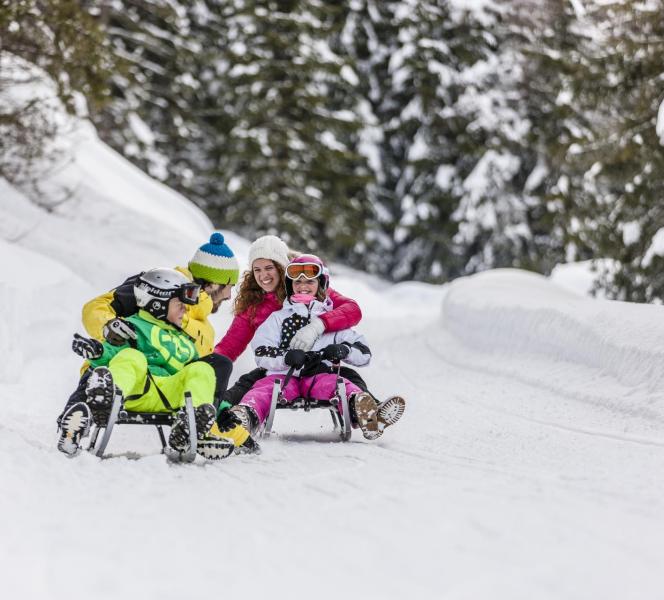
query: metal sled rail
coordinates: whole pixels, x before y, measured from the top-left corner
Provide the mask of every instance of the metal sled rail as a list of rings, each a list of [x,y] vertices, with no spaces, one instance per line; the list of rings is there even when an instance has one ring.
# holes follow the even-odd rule
[[[196,456],[197,444],[198,440],[192,400],[190,392],[185,392],[185,408],[189,424],[190,447],[186,452],[180,453],[169,449],[162,426],[172,426],[175,415],[168,413],[154,413],[132,412],[124,408],[122,394],[116,391],[111,409],[107,420],[96,425],[90,439],[88,451],[103,459],[105,450],[110,440],[115,425],[151,425],[156,427],[159,437],[163,452],[170,458],[184,462],[193,462]],[[99,434],[104,431],[98,444]]]
[[[344,382],[342,376],[337,376],[335,396],[329,399],[320,399],[299,397],[290,402],[283,397],[281,379],[275,379],[272,394],[270,409],[260,436],[267,437],[271,435],[276,409],[303,410],[307,412],[313,409],[329,409],[333,423],[334,429],[338,430],[342,441],[347,441],[351,438],[352,430],[349,405]],[[286,382],[290,379],[287,375]]]

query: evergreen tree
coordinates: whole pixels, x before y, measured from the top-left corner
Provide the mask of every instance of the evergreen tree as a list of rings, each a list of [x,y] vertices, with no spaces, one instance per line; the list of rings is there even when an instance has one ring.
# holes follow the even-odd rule
[[[107,39],[100,27],[95,13],[88,4],[69,0],[51,0],[47,2],[36,0],[0,0],[0,175],[20,186],[30,195],[39,176],[35,171],[38,165],[41,170],[57,158],[50,150],[49,142],[58,132],[58,123],[52,119],[49,101],[38,95],[28,97],[12,94],[15,87],[29,85],[31,78],[39,76],[25,65],[33,65],[49,75],[56,86],[56,97],[73,113],[76,107],[76,92],[84,94],[91,106],[104,104],[108,97],[107,78],[115,66]]]
[[[372,271],[397,279],[445,280],[461,273],[518,262],[525,255],[532,258],[533,251],[520,242],[531,235],[522,221],[530,208],[520,199],[523,167],[516,151],[522,149],[525,127],[512,89],[519,65],[514,66],[515,54],[505,42],[492,33],[499,21],[499,13],[467,11],[462,3],[397,1],[383,2],[354,2],[347,18],[346,45],[360,72],[368,105],[364,147],[375,174],[375,182],[368,187],[374,211],[375,232],[366,247]]]
[[[288,0],[273,1],[235,2],[236,11],[225,19],[227,30],[225,37],[231,44],[224,55],[227,71],[215,100],[224,111],[223,120],[226,125],[216,157],[214,188],[208,191],[206,204],[219,221],[235,224],[248,235],[265,232],[279,233],[298,248],[314,250],[323,249],[332,257],[342,257],[357,239],[364,235],[365,220],[364,183],[368,175],[363,159],[354,151],[359,123],[352,109],[356,101],[352,75],[347,75],[345,62],[331,49],[329,41],[335,24],[334,3]]]
[[[197,58],[203,47],[191,25],[188,10],[190,3],[173,0],[117,0],[104,6],[101,16],[112,42],[115,54],[122,59],[121,66],[111,78],[113,102],[99,111],[93,113],[92,117],[103,139],[152,176],[172,185],[174,181],[171,162],[179,153],[195,129],[191,117],[199,84],[196,78]]]
[[[510,44],[521,56],[522,75],[518,84],[518,94],[522,98],[523,114],[530,126],[519,154],[522,162],[523,200],[528,207],[525,217],[532,235],[529,254],[530,264],[523,262],[517,265],[547,273],[558,262],[590,258],[590,250],[577,225],[583,211],[579,198],[582,193],[587,158],[579,150],[593,139],[592,123],[598,118],[581,89],[586,81],[591,88],[601,75],[591,68],[587,55],[590,50],[586,23],[580,22],[574,4],[564,0],[523,0],[512,4],[511,9],[505,16],[505,26],[509,32]]]
[[[116,78],[118,101],[112,110],[95,118],[114,146],[202,206],[218,225],[233,228],[250,237],[265,232],[278,233],[298,248],[314,250],[322,248],[332,257],[341,257],[364,233],[366,210],[363,187],[368,175],[364,159],[354,151],[359,124],[352,110],[355,87],[343,61],[330,49],[329,39],[335,23],[333,3],[292,1],[207,1],[191,5],[172,1],[123,4],[109,14],[109,30],[117,46],[132,64],[127,78]],[[122,126],[129,115],[140,127]]]
[[[658,120],[663,98],[660,83],[664,70],[660,53],[664,44],[664,6],[661,0],[646,2],[618,2],[597,4],[586,16],[595,24],[597,41],[590,56],[592,68],[601,76],[581,81],[581,90],[588,100],[585,106],[593,105],[598,116],[593,122],[593,139],[581,147],[587,165],[591,165],[585,173],[581,198],[584,210],[578,227],[594,257],[611,259],[600,264],[600,284],[611,297],[634,301],[664,301],[664,249],[656,245],[664,230],[664,184],[656,174],[664,167],[664,119]]]

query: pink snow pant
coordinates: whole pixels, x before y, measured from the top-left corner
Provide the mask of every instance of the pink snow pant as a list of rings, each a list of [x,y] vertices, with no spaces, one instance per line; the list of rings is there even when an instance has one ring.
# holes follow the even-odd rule
[[[291,402],[296,398],[302,396],[319,399],[330,399],[336,393],[336,374],[323,373],[310,377],[291,377],[286,387],[282,389],[282,394],[287,401]],[[239,404],[251,407],[257,415],[262,426],[269,413],[274,382],[276,378],[284,380],[285,375],[270,375],[258,380],[246,394]],[[360,387],[343,378],[347,396],[361,391]]]

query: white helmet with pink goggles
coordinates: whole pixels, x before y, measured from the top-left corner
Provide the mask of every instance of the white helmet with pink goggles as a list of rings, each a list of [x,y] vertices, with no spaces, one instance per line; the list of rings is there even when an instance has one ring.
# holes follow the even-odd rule
[[[301,278],[309,280],[318,279],[320,288],[324,293],[327,289],[329,284],[329,271],[323,262],[318,256],[310,254],[303,254],[290,261],[286,267],[285,273],[287,277],[285,278],[287,295],[291,297],[293,290],[292,282]]]

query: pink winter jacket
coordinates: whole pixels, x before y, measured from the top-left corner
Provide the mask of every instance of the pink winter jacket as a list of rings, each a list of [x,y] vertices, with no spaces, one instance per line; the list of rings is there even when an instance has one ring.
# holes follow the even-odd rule
[[[234,318],[227,332],[215,347],[214,352],[226,356],[234,362],[250,343],[258,327],[274,312],[282,308],[281,304],[274,293],[268,293],[257,307],[253,319],[250,315],[251,309],[246,310]],[[333,310],[318,317],[324,322],[326,332],[333,332],[351,328],[359,323],[362,317],[361,309],[355,301],[329,288],[328,295],[333,305]]]

